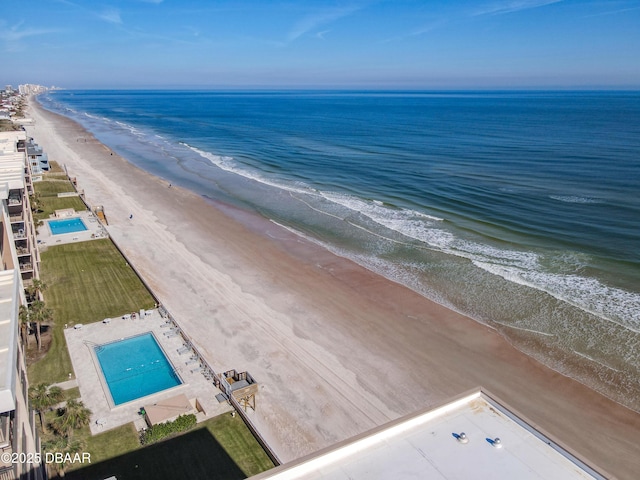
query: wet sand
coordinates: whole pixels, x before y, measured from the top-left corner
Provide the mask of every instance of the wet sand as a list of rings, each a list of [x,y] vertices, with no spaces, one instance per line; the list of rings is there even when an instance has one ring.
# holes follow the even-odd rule
[[[357,434],[401,416],[441,402],[477,386],[486,388],[592,464],[619,478],[636,478],[640,467],[640,415],[555,372],[516,350],[493,330],[298,237],[267,220],[206,199],[142,171],[101,144],[75,122],[43,110],[32,100],[30,111],[36,125],[26,128],[54,161],[66,166],[91,205],[103,205],[110,224],[107,230],[208,361],[219,372],[233,368],[240,371],[248,370],[260,384],[256,410],[249,415],[283,462],[289,461]]]

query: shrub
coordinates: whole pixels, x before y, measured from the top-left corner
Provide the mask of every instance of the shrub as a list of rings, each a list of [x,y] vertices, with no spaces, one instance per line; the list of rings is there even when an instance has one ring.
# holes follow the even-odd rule
[[[170,436],[179,433],[189,430],[196,425],[196,418],[195,414],[180,415],[176,420],[155,425],[149,428],[141,433],[140,440],[142,445],[151,444]]]

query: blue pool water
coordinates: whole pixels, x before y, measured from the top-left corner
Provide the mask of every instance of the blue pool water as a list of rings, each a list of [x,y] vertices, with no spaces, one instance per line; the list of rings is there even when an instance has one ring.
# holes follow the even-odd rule
[[[95,347],[94,349],[115,405],[119,405],[181,384],[182,382],[151,333],[141,335]]]
[[[55,235],[71,233],[83,231],[87,231],[87,228],[83,221],[79,218],[70,218],[72,219],[56,220],[51,220],[48,222],[52,234]]]

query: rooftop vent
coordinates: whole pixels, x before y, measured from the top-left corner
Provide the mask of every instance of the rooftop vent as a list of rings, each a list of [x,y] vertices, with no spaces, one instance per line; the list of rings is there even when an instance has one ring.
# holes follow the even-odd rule
[[[463,432],[459,433],[461,434],[454,433],[452,434],[456,440],[460,443],[465,444],[469,442],[469,440],[465,433]]]
[[[503,447],[501,446],[503,446],[501,441],[500,438],[496,437],[497,438],[493,439],[488,438],[486,439],[488,443],[490,443],[493,447],[498,449]]]

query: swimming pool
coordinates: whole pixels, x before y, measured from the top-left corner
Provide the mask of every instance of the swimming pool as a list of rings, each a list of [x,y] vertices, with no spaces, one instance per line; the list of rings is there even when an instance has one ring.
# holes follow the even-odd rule
[[[182,384],[182,382],[151,332],[141,335],[94,347],[95,352],[115,406]]]
[[[48,223],[51,230],[52,235],[56,235],[84,231],[89,230],[81,219],[76,217],[76,218],[67,219],[61,220],[49,220]]]

